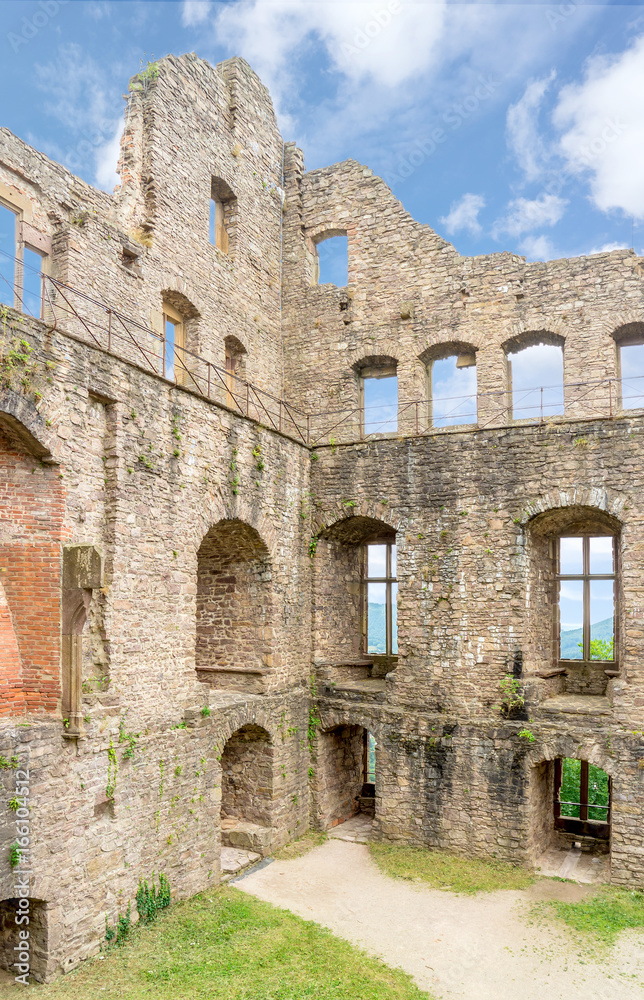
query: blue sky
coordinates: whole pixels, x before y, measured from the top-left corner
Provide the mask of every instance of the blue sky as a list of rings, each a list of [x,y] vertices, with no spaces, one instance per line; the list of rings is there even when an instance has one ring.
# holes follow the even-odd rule
[[[323,0],[253,0],[228,3],[83,0],[5,0],[0,7],[2,60],[2,124],[91,182],[111,191],[127,81],[147,59],[193,50],[213,63],[237,53],[246,57],[272,91],[283,134],[302,145],[309,169],[353,156],[384,177],[412,215],[450,239],[462,253],[477,254],[509,249],[536,260],[590,253],[615,246],[644,247],[644,9],[641,5],[408,2],[404,0],[330,3]]]

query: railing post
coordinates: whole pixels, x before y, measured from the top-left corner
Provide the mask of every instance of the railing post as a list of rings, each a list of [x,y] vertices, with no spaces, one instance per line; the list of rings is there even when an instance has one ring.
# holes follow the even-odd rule
[[[108,338],[107,349],[108,353],[111,353],[111,340],[112,318],[112,311],[109,307],[107,310],[108,316]]]
[[[279,402],[279,406],[278,413],[279,413],[278,420],[278,424],[280,432],[282,431],[282,402],[280,398]]]
[[[210,362],[207,362],[207,398],[210,398],[211,380],[211,366]]]
[[[540,387],[540,422],[543,422],[543,387],[544,386]]]
[[[306,441],[307,445],[310,444],[310,416],[307,412],[306,419]]]
[[[250,418],[250,386],[248,382],[246,384],[246,416]]]
[[[612,417],[612,378],[609,378],[609,416]]]

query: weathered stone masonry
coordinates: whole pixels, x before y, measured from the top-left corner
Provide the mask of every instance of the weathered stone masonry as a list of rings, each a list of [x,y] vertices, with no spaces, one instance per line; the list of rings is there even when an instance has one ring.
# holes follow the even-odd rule
[[[138,334],[98,345],[77,315],[46,309],[43,323],[7,306],[2,313],[0,428],[0,756],[30,766],[33,851],[34,974],[45,979],[96,953],[110,921],[132,901],[140,878],[165,871],[177,899],[218,881],[221,840],[268,853],[309,827],[338,823],[360,807],[365,730],[376,738],[375,836],[534,863],[552,839],[553,760],[566,755],[602,766],[612,778],[611,871],[618,884],[644,884],[644,759],[642,413],[621,410],[603,382],[589,398],[567,389],[565,416],[539,423],[513,423],[498,402],[507,395],[508,351],[540,341],[563,345],[566,383],[619,375],[617,344],[644,332],[643,266],[630,251],[530,266],[512,253],[465,259],[430,229],[413,221],[380,179],[353,161],[306,174],[301,152],[279,136],[268,92],[242,59],[212,67],[195,56],[166,57],[154,74],[131,81],[117,192],[98,192],[3,129],[0,151],[0,201],[18,213],[23,241],[46,252],[48,274],[92,298],[83,305],[89,322],[108,323],[100,302],[139,323]],[[401,402],[426,398],[428,363],[453,352],[476,355],[480,424],[435,431],[426,412],[418,424],[401,405],[398,435],[359,441],[359,418],[325,435],[315,448],[238,413],[224,382],[207,400],[187,378],[167,379],[149,358],[165,305],[183,318],[190,371],[205,359],[223,368],[233,347],[246,380],[308,413],[360,406],[360,369],[385,357],[396,365]],[[614,535],[619,554],[616,676],[553,674],[551,541],[574,522]],[[396,532],[399,654],[394,661],[368,660],[362,646],[361,546],[379,531]],[[2,769],[0,959],[8,953],[14,890],[7,854],[15,836],[13,767]],[[317,242],[341,231],[349,236],[349,286],[313,285]],[[518,669],[527,702],[523,718],[507,721],[498,710],[500,679]],[[228,252],[208,241],[210,193],[223,200]],[[518,735],[528,725],[535,742]]]

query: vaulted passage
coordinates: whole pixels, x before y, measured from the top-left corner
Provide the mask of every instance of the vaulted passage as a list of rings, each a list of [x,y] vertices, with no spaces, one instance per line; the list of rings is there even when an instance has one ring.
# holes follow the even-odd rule
[[[272,837],[273,768],[273,749],[268,732],[257,725],[246,725],[235,732],[226,743],[221,759],[222,773],[221,824],[222,845],[246,849],[263,854],[269,853]]]
[[[272,651],[270,569],[267,549],[256,530],[241,521],[220,521],[206,535],[198,552],[196,619],[196,668],[200,680],[206,681],[214,687],[251,693],[264,693],[264,677],[270,668]]]
[[[375,812],[376,766],[375,759],[376,745],[373,736],[360,725],[342,725],[318,734],[316,744],[316,763],[313,783],[316,825],[322,829],[328,829],[360,813],[373,817]]]

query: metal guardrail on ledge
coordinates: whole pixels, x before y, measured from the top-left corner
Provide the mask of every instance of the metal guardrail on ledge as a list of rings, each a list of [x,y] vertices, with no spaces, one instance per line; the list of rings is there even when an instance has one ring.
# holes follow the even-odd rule
[[[306,413],[169,339],[135,320],[55,278],[37,271],[0,249],[0,304],[12,305],[33,318],[41,319],[53,328],[94,345],[108,353],[233,410],[306,445],[335,444],[378,436],[421,435],[452,429],[482,428],[515,424],[544,424],[558,419],[587,419],[613,417],[626,411],[644,410],[644,375],[620,379],[605,378],[553,386],[404,401],[396,405],[362,406]]]

